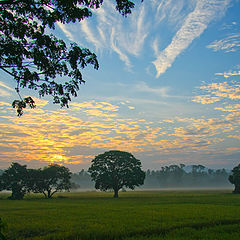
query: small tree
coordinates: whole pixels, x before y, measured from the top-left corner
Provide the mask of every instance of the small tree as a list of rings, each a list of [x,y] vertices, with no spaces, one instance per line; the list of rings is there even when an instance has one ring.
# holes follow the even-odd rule
[[[235,189],[234,189],[233,193],[239,194],[240,192],[240,163],[239,165],[233,168],[232,173],[229,177],[230,178],[228,178],[231,183],[235,185]]]
[[[27,170],[26,165],[21,165],[17,163],[12,163],[10,167],[6,170],[4,172],[1,176],[0,179],[0,189],[3,190],[8,190],[12,191],[12,195],[11,195],[10,199],[18,199],[16,200],[22,199],[28,190],[27,183]]]
[[[97,156],[92,160],[92,164],[88,171],[91,175],[92,180],[95,181],[95,188],[105,191],[110,189],[114,189],[114,198],[118,198],[118,192],[121,188],[126,187],[132,189],[143,184],[145,177],[145,172],[141,170],[141,164],[140,160],[136,159],[133,155],[127,152],[119,151],[109,151],[104,153]]]
[[[71,173],[69,169],[63,166],[60,166],[56,164],[52,164],[42,169],[33,169],[29,170],[29,188],[35,193],[43,193],[46,198],[50,198],[57,192],[63,191],[64,190],[68,190],[71,188],[71,184],[70,180],[71,176]]]

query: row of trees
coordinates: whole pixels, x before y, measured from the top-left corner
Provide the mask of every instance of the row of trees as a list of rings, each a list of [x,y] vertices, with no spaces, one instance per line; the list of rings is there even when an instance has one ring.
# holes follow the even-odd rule
[[[225,186],[229,185],[228,180],[235,185],[234,193],[240,193],[240,165],[234,168],[231,175],[224,169],[214,170],[208,169],[201,165],[192,165],[190,169],[183,164],[166,166],[157,171],[151,171],[149,170],[145,173],[141,168],[141,162],[130,153],[119,151],[109,151],[97,156],[92,160],[92,164],[86,173],[83,169],[79,174],[71,174],[68,168],[54,164],[42,169],[30,169],[17,163],[13,163],[0,177],[0,191],[5,189],[12,191],[11,199],[22,199],[27,192],[42,193],[47,198],[51,198],[54,193],[72,188],[79,188],[82,183],[92,188],[95,181],[95,188],[103,191],[110,190],[114,190],[114,198],[118,197],[118,193],[120,189],[128,188],[133,189],[137,186],[143,185],[146,176],[145,186],[150,188],[157,187],[210,187]]]
[[[165,188],[184,187],[226,187],[230,185],[228,178],[230,173],[223,169],[216,169],[218,170],[209,169],[202,165],[192,165],[187,167],[183,164],[178,165],[163,166],[160,170],[155,171],[147,170],[146,174],[146,178],[144,187],[150,188],[155,187]]]
[[[27,192],[42,193],[47,198],[51,198],[54,193],[64,190],[68,190],[73,187],[78,187],[77,183],[71,183],[71,173],[68,168],[54,164],[42,169],[27,169],[26,165],[21,165],[17,163],[12,163],[10,167],[0,176],[0,190],[8,190],[12,191],[11,199],[22,199]],[[95,188],[104,191],[111,189],[114,191],[114,197],[117,198],[119,190],[125,187],[132,189],[143,184],[145,177],[145,172],[141,170],[141,164],[140,160],[136,159],[131,153],[119,151],[109,151],[99,155],[94,158],[88,171],[90,174],[91,178],[95,183]],[[89,181],[89,175],[87,175]]]
[[[231,186],[228,179],[230,172],[224,169],[219,169],[215,170],[206,168],[205,166],[199,165],[192,165],[187,167],[183,164],[175,165],[165,166],[158,170],[147,170],[145,173],[146,176],[142,188],[176,188],[183,187],[181,188],[200,187],[227,187]],[[83,169],[78,173],[72,174],[71,181],[75,184],[72,184],[73,188],[89,189],[94,188],[94,183],[89,172]]]
[[[24,195],[29,192],[38,193],[42,193],[47,198],[52,198],[53,194],[59,191],[65,190],[69,190],[71,186],[70,180],[71,176],[71,173],[68,168],[56,164],[50,165],[42,169],[27,169],[27,165],[21,165],[17,163],[12,163],[10,167],[6,170],[3,173],[0,177],[0,191],[5,190],[12,191],[12,196],[11,194],[10,199],[23,199]]]

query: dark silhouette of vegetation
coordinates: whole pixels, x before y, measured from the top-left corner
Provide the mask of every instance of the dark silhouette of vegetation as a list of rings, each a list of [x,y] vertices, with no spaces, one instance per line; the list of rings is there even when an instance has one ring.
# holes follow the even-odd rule
[[[163,166],[160,170],[154,170],[156,171],[147,170],[146,174],[146,178],[144,187],[149,188],[164,188],[195,187],[195,188],[202,187],[225,187],[229,186],[228,180],[229,173],[225,169],[221,169],[215,170],[209,169],[202,165],[192,165],[187,167],[183,164],[178,165]]]
[[[0,191],[4,190],[8,190],[12,191],[12,195],[11,195],[10,199],[18,200],[23,199],[24,195],[28,192],[38,193],[42,193],[46,198],[50,198],[57,192],[64,191],[62,190],[68,191],[71,186],[70,177],[71,179],[71,173],[68,168],[54,164],[48,166],[42,169],[27,169],[27,165],[21,165],[17,163],[12,163],[10,167],[6,170],[3,173],[0,177]]]
[[[184,164],[175,165],[165,166],[158,170],[146,170],[146,177],[142,188],[221,188],[225,187],[227,188],[231,186],[228,180],[229,175],[229,171],[222,169],[209,169],[202,165],[195,165],[185,166]],[[74,173],[71,178],[71,181],[75,183],[82,189],[87,189],[95,187],[90,175],[87,171],[82,170],[78,173]]]
[[[240,163],[239,165],[233,168],[232,173],[229,177],[228,180],[229,178],[230,183],[234,184],[235,188],[233,192],[233,193],[238,194],[240,194]]]
[[[27,170],[26,165],[21,165],[17,163],[12,163],[10,167],[6,170],[4,172],[0,177],[0,181],[1,185],[0,189],[3,190],[8,190],[12,191],[12,195],[11,195],[10,199],[17,200],[23,199],[24,196],[28,190],[27,181],[28,183],[27,174]]]
[[[92,164],[88,171],[89,171],[91,177],[95,183],[95,188],[99,189],[104,191],[113,189],[114,193],[114,198],[118,198],[118,193],[121,188],[126,187],[132,189],[143,184],[145,177],[145,172],[141,168],[141,164],[140,160],[136,159],[133,155],[127,152],[119,151],[109,151],[104,153],[97,156],[92,160]]]
[[[30,180],[28,186],[30,191],[34,192],[35,193],[40,193],[44,194],[45,198],[50,198],[57,192],[63,191],[63,190],[67,191],[71,188],[71,184],[70,180],[71,176],[71,173],[68,168],[56,164],[52,164],[42,169],[29,169],[28,174]]]
[[[95,172],[95,178],[102,179],[105,181],[98,185],[97,189],[106,190],[114,190],[112,184],[115,182],[110,178],[115,177],[119,178],[123,177],[127,180],[129,175],[134,176],[130,170],[133,165],[126,162],[119,164],[114,168],[115,160],[107,159],[97,163],[101,165],[101,168],[93,170],[92,166],[90,167],[91,171],[88,172],[83,169],[78,173],[71,174],[68,168],[57,165],[50,165],[42,169],[29,169],[17,163],[13,163],[6,171],[0,170],[0,191],[5,190],[9,190],[13,192],[9,199],[22,199],[27,192],[42,193],[47,198],[51,198],[56,192],[83,189],[93,189],[97,182],[92,177],[92,173]],[[233,169],[232,173],[229,177],[229,172],[224,169],[213,170],[201,165],[196,165],[186,166],[183,164],[178,165],[163,166],[160,170],[147,170],[145,173],[145,178],[143,188],[216,188],[231,187],[230,183],[235,184],[236,182],[234,193],[238,193],[239,187],[238,181],[239,173],[239,166]],[[128,185],[122,186],[122,182],[120,182],[117,193],[121,188],[123,192],[132,187]],[[112,172],[111,176],[107,178],[107,174]],[[121,172],[125,169],[127,169],[125,173]],[[119,151],[109,151],[112,152],[121,152]],[[108,172],[104,170],[108,168]],[[98,165],[94,164],[95,168]],[[111,167],[108,167],[111,163]]]
[[[57,38],[52,34],[47,34],[47,29],[54,29],[57,22],[64,24],[79,22],[84,19],[92,16],[91,9],[99,8],[104,0],[91,0],[87,1],[77,0],[70,0],[66,1],[58,0],[46,0],[42,1],[38,0],[4,0],[0,2],[0,69],[11,76],[16,82],[16,90],[20,99],[13,102],[13,107],[17,109],[18,116],[23,115],[23,110],[28,105],[33,109],[35,106],[34,100],[30,97],[23,99],[20,94],[20,88],[27,88],[38,91],[40,97],[50,94],[53,98],[53,102],[67,107],[71,97],[76,97],[81,84],[85,83],[80,70],[84,68],[88,65],[92,65],[97,70],[99,66],[96,55],[86,48],[80,48],[77,44],[73,43],[69,46],[62,40]],[[130,13],[132,8],[134,7],[134,3],[128,0],[116,0],[116,10],[125,16]],[[60,78],[64,76],[70,79],[64,83]]]

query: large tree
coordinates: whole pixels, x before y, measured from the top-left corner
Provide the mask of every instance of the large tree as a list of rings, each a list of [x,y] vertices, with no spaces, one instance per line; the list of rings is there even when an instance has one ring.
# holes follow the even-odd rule
[[[71,173],[69,169],[63,166],[61,166],[56,164],[52,164],[42,169],[29,169],[28,174],[28,186],[31,191],[35,193],[43,193],[46,198],[50,198],[57,192],[59,192],[65,190],[69,190],[71,187],[71,183],[70,181],[71,177]]]
[[[55,37],[54,35],[45,33],[47,29],[54,29],[57,22],[65,24],[82,20],[92,15],[91,9],[99,8],[104,0],[5,0],[0,1],[0,69],[11,76],[16,81],[16,90],[19,95],[19,100],[13,101],[13,107],[17,109],[18,115],[21,116],[24,108],[28,105],[32,108],[36,107],[32,97],[22,98],[19,92],[21,88],[27,88],[38,91],[40,97],[47,95],[53,95],[53,103],[58,103],[62,106],[67,106],[72,96],[76,97],[81,84],[85,82],[82,76],[80,69],[85,67],[90,63],[96,70],[99,67],[96,55],[86,48],[80,48],[77,44],[73,43],[69,46],[62,40]],[[125,16],[130,13],[132,8],[134,7],[134,3],[128,0],[116,0],[116,8],[121,14]]]
[[[105,191],[108,190],[114,190],[114,198],[117,198],[119,190],[124,187],[132,189],[143,184],[145,177],[145,172],[141,168],[141,164],[140,160],[136,159],[131,153],[120,151],[115,150],[113,151],[109,151],[104,153],[97,156],[92,160],[92,164],[88,171],[91,175],[93,181],[95,181],[95,188]]]
[[[233,192],[233,193],[240,194],[240,163],[239,165],[233,168],[232,173],[229,177],[230,178],[228,178],[231,183],[234,184],[235,188]]]
[[[0,183],[1,185],[0,190],[8,190],[12,191],[12,195],[11,195],[10,199],[16,199],[18,200],[23,199],[24,195],[28,192],[28,184],[27,186],[28,177],[26,165],[21,165],[18,163],[12,163],[10,167],[6,170],[4,172],[0,177]]]

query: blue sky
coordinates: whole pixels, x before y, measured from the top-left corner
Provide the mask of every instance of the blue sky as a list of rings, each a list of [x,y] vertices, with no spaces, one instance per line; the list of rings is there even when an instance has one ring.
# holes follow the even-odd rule
[[[0,168],[6,168],[13,160],[32,167],[41,167],[51,163],[62,163],[74,171],[89,167],[92,159],[98,154],[115,149],[131,152],[142,161],[143,169],[158,169],[162,166],[173,164],[200,164],[214,168],[231,168],[239,163],[240,155],[239,141],[240,111],[240,85],[239,81],[240,69],[239,59],[240,41],[239,0],[146,0],[142,3],[137,2],[132,14],[125,18],[116,12],[113,2],[106,0],[101,8],[94,11],[92,17],[79,23],[64,25],[59,23],[53,33],[68,43],[75,42],[81,46],[89,48],[97,54],[101,69],[97,71],[89,67],[83,70],[83,75],[86,82],[79,91],[79,96],[72,101],[69,109],[60,109],[58,105],[53,105],[50,98],[39,99],[37,94],[27,90],[22,91],[23,95],[34,97],[38,107],[34,110],[26,110],[23,116],[18,118],[10,103],[17,97],[13,80],[1,72],[0,87],[0,131],[1,135],[0,148]]]

